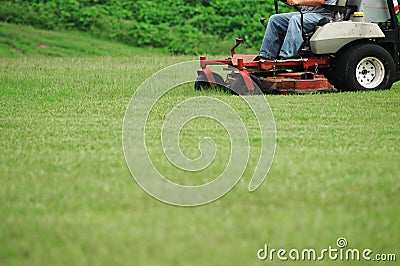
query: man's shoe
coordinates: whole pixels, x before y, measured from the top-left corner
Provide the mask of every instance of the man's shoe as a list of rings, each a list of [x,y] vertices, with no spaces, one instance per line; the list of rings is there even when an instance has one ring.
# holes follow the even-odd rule
[[[262,61],[260,60],[267,61],[274,61],[272,59],[259,55],[256,57],[255,57],[253,61]]]

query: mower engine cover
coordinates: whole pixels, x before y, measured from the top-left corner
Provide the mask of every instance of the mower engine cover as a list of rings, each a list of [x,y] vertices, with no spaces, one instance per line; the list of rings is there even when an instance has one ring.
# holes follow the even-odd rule
[[[321,27],[318,27],[316,31],[313,35],[310,40],[310,44],[312,52],[319,55],[324,54],[334,54],[347,44],[357,40],[366,39],[370,39],[383,38],[386,36],[384,34],[377,24],[364,22],[359,22],[343,21],[341,22],[335,22],[329,23]]]

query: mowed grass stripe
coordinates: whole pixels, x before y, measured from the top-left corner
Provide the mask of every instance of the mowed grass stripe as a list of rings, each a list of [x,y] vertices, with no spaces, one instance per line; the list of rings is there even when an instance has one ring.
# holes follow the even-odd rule
[[[197,208],[177,208],[160,203],[143,192],[133,180],[126,166],[122,152],[121,133],[125,110],[136,88],[148,77],[165,66],[194,58],[167,56],[134,56],[130,57],[12,58],[1,58],[0,63],[0,172],[1,179],[0,194],[0,262],[9,265],[95,264],[100,265],[120,264],[147,265],[260,265],[255,253],[267,243],[273,248],[327,248],[334,245],[338,237],[345,236],[353,248],[369,248],[377,252],[396,252],[400,239],[396,233],[400,225],[398,220],[400,193],[399,169],[400,89],[397,83],[389,91],[290,96],[266,95],[274,115],[277,129],[277,147],[275,159],[266,182],[254,193],[247,193],[248,183],[257,160],[258,135],[253,115],[246,110],[240,98],[219,92],[195,92],[189,85],[178,88],[162,101],[151,117],[149,133],[156,140],[148,142],[154,159],[163,172],[170,171],[156,137],[159,133],[165,111],[181,100],[201,95],[218,97],[240,111],[250,133],[251,155],[248,169],[242,181],[226,196],[212,204]],[[211,122],[194,121],[182,132],[182,142],[188,154],[196,156],[199,137],[196,133],[204,134],[204,122],[209,136],[214,136],[223,148],[226,142],[223,138],[221,127]],[[220,171],[225,161],[221,159],[217,163],[215,173]],[[177,179],[188,183],[186,174],[182,173]],[[363,262],[348,262],[347,265],[363,265]],[[323,261],[329,265],[338,262]]]

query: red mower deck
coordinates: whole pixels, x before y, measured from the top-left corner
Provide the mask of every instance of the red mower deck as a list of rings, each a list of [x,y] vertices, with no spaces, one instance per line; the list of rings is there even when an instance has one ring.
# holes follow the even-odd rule
[[[228,76],[236,76],[243,79],[246,86],[247,90],[237,94],[252,94],[256,93],[255,87],[258,87],[264,93],[284,94],[293,93],[311,93],[332,92],[337,91],[329,82],[327,78],[322,74],[318,74],[319,69],[329,66],[329,58],[323,57],[318,57],[282,60],[256,60],[257,55],[249,55],[233,54],[231,58],[223,60],[207,60],[205,56],[200,57],[200,65],[201,69],[212,87],[216,85],[216,81],[212,72],[207,66],[214,65],[226,65],[231,72]],[[218,84],[231,88],[233,81],[228,79],[224,84]],[[254,81],[257,77],[258,81]]]

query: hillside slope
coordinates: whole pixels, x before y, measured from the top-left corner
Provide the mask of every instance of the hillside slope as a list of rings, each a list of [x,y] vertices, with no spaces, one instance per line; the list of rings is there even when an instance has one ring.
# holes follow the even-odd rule
[[[166,52],[166,49],[144,48],[134,47],[116,42],[108,41],[95,38],[86,33],[71,31],[59,32],[36,29],[30,26],[26,26],[7,23],[0,23],[0,56],[37,56],[41,55],[54,56],[70,56],[93,55],[101,56],[105,55],[114,56],[128,56],[142,54],[161,54]]]

